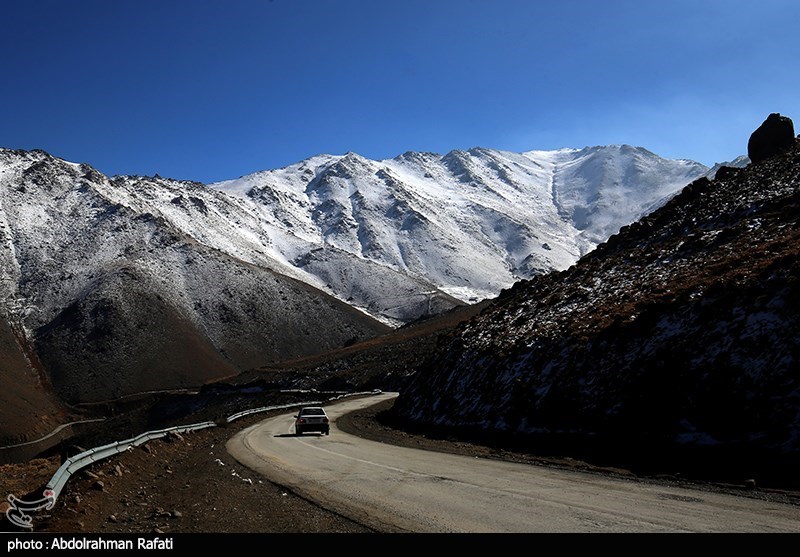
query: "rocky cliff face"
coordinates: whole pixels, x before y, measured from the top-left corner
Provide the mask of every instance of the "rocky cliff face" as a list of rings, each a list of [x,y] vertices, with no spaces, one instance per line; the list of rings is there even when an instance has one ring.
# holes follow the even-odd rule
[[[443,339],[434,357],[419,369],[396,403],[396,414],[416,424],[482,432],[545,444],[557,438],[586,449],[615,448],[621,458],[649,455],[738,455],[725,465],[788,471],[800,453],[800,342],[796,334],[800,321],[800,175],[800,147],[795,139],[787,150],[741,169],[727,167],[713,179],[698,179],[657,211],[626,227],[568,269],[518,283],[501,294],[481,315]]]

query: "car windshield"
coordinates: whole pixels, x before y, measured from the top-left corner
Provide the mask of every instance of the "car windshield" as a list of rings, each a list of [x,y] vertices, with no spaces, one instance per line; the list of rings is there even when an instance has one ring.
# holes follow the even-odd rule
[[[325,415],[324,409],[320,408],[306,408],[301,411],[301,415]]]

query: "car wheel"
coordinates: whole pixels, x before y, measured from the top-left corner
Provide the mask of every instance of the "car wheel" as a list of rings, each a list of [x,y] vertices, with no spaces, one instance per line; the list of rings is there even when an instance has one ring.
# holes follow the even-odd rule
[[[330,431],[329,430],[325,430],[324,434],[327,435],[331,434],[330,433]]]
[[[302,432],[299,428],[295,428],[295,434],[298,435],[302,435]]]

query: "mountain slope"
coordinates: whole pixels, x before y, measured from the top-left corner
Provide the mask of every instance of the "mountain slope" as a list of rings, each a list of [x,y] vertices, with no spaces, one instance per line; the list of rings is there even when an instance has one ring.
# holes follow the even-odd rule
[[[275,246],[286,261],[317,277],[335,276],[348,261],[368,261],[426,283],[464,302],[492,297],[518,279],[568,267],[610,235],[654,208],[709,169],[691,161],[667,161],[644,149],[623,145],[518,153],[479,148],[440,154],[409,152],[390,160],[372,161],[351,152],[343,156],[321,155],[282,169],[266,171],[211,186],[235,195],[259,210]],[[371,288],[365,278],[358,304],[380,306],[380,293]],[[354,294],[342,291],[348,283],[331,282],[326,278],[320,281],[345,300]]]
[[[327,249],[292,233],[290,220],[277,220],[270,216],[268,207],[195,183],[152,177],[115,177],[105,195],[119,203],[134,207],[140,212],[157,216],[197,241],[244,262],[271,269],[325,291],[367,314],[393,325],[405,323],[426,315],[438,313],[464,303],[441,291],[430,281],[332,247]]]
[[[0,399],[0,447],[25,442],[47,434],[64,421],[67,412],[53,392],[50,382],[32,350],[26,343],[17,326],[4,318],[0,318],[0,370],[2,370],[2,387],[3,393]],[[0,455],[0,462],[4,456]]]
[[[712,453],[726,458],[707,460],[707,465],[788,475],[800,456],[800,381],[796,373],[800,349],[796,335],[800,322],[796,309],[800,292],[800,148],[796,144],[790,152],[742,169],[729,168],[712,182],[703,177],[655,212],[622,230],[567,270],[519,282],[507,290],[480,315],[445,339],[434,356],[416,372],[395,405],[397,415],[418,425],[439,426],[526,438],[538,444],[568,440],[575,447],[615,451],[618,459],[688,454],[696,466]]]

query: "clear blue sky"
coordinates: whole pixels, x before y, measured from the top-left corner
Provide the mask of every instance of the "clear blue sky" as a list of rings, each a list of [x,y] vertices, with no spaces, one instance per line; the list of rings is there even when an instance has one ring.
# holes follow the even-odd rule
[[[622,143],[643,146],[665,157],[694,159],[709,165],[743,155],[749,135],[770,112],[780,112],[800,122],[800,3],[796,0],[557,0],[401,0],[0,0],[0,147],[46,150],[67,160],[90,163],[106,174],[153,174],[209,182],[290,164],[316,154],[354,151],[373,159],[389,158],[408,150],[444,152],[478,146],[516,151]]]

